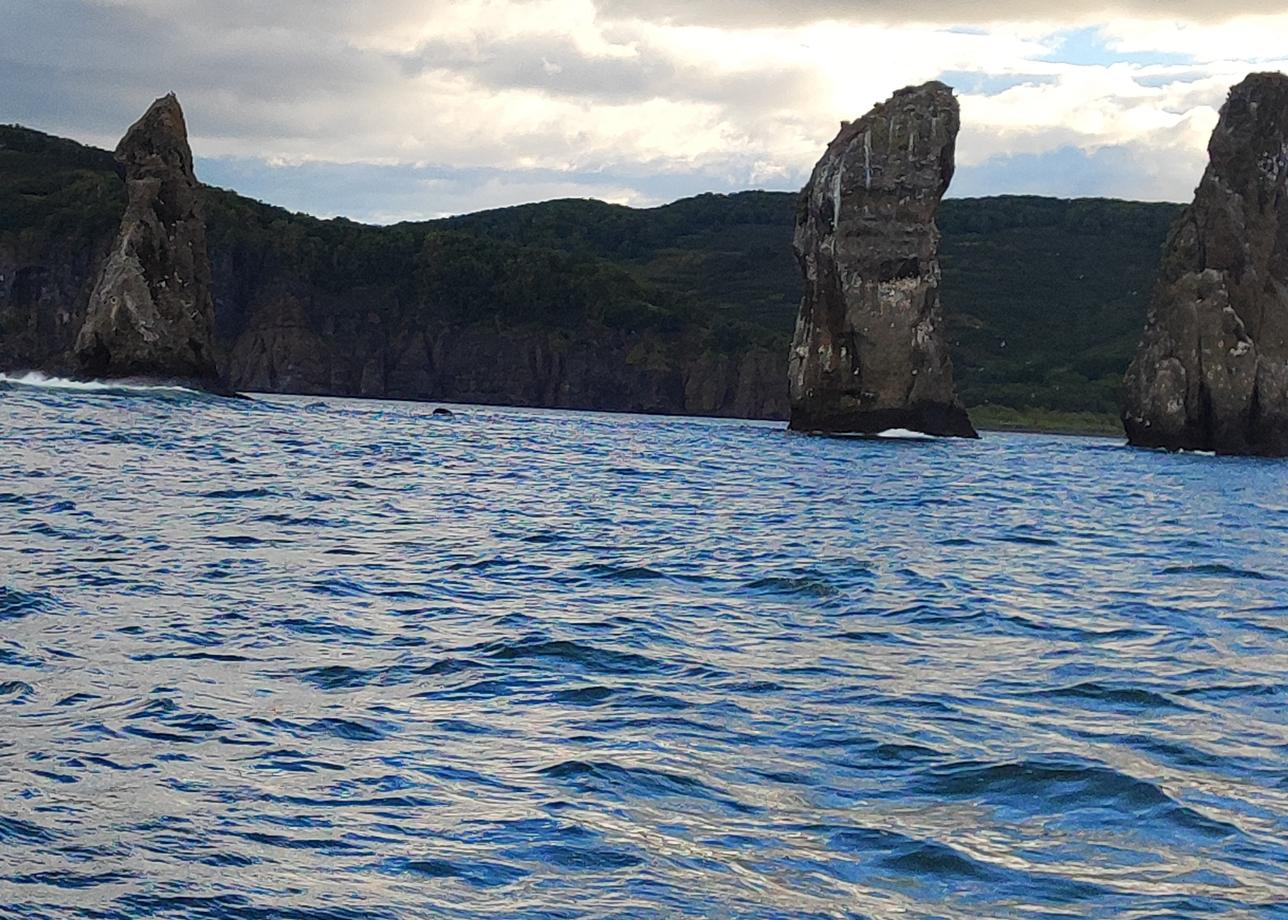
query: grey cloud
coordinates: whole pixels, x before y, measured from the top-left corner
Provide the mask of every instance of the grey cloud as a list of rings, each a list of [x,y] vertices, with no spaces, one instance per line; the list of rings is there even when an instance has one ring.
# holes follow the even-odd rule
[[[91,134],[118,134],[159,94],[173,89],[184,99],[201,98],[201,132],[218,136],[313,136],[327,130],[312,117],[309,101],[349,97],[360,106],[360,97],[386,83],[398,71],[392,63],[327,36],[302,42],[296,34],[276,29],[218,30],[201,19],[163,18],[139,9],[72,0],[44,0],[40,3],[0,0],[0,33],[23,36],[22,42],[7,42],[0,50],[0,74],[7,91],[0,103],[0,117]]]
[[[611,197],[623,191],[639,204],[660,203],[704,192],[736,192],[752,186],[747,172],[720,173],[696,172],[670,176],[637,170],[581,172],[391,165],[308,163],[289,166],[269,166],[261,161],[244,158],[198,158],[197,171],[203,181],[293,210],[325,217],[339,214],[360,221],[379,223],[425,219],[557,197]],[[794,176],[775,187],[794,190],[803,183],[803,177]]]
[[[1264,0],[1143,0],[920,0],[914,4],[903,0],[679,0],[596,0],[597,11],[606,19],[633,19],[731,27],[802,25],[824,19],[877,24],[923,23],[936,24],[980,23],[1003,21],[1043,21],[1066,22],[1100,16],[1103,20],[1124,16],[1181,19],[1204,22],[1227,19],[1232,16],[1268,12]]]
[[[676,71],[671,61],[655,58],[593,58],[585,56],[571,40],[544,36],[522,41],[512,39],[465,46],[441,42],[426,42],[414,52],[400,57],[403,68],[410,76],[434,70],[466,74],[481,84],[497,88],[524,88],[539,89],[557,95],[586,96],[611,101],[633,100],[656,95],[656,88],[676,83]]]
[[[628,18],[672,14],[720,19],[722,24],[781,19],[804,20],[844,12],[850,18],[908,9],[888,2],[848,3],[805,0],[778,16],[779,4],[698,0],[692,2],[600,0],[602,35],[635,53],[618,57],[593,55],[557,35],[428,42],[407,56],[360,47],[363,36],[418,22],[451,0],[185,0],[0,0],[0,35],[18,38],[0,43],[0,122],[11,121],[110,145],[157,94],[175,89],[186,104],[195,140],[211,144],[202,151],[289,158],[427,160],[463,167],[486,164],[520,176],[516,163],[575,163],[585,171],[570,183],[576,188],[628,188],[653,201],[706,189],[732,189],[754,185],[773,174],[777,188],[798,187],[811,162],[763,162],[766,148],[818,151],[836,129],[800,101],[827,98],[807,60],[798,66],[734,73],[691,67]],[[388,107],[453,81],[416,79],[426,73],[453,75],[461,85],[493,92],[519,88],[590,106],[628,104],[656,98],[711,106],[731,142],[697,167],[678,156],[649,163],[627,143],[582,157],[580,126],[527,121],[525,130],[496,131],[458,118],[449,132],[439,123],[420,125],[392,117]],[[294,172],[296,187],[265,167],[253,185],[274,201],[276,188],[314,211],[378,213],[360,201],[362,187],[382,202],[378,214],[396,213],[401,177],[382,173],[378,178],[351,169]],[[1031,165],[1033,174],[1056,160],[1017,161],[977,173],[977,188],[1014,189]],[[529,176],[511,185],[486,175],[495,196],[521,196],[556,187],[552,179]],[[468,208],[470,175],[446,176],[451,202],[425,203],[426,212]],[[991,77],[961,73],[963,92],[995,93],[1007,81],[1040,82],[1040,77]],[[967,17],[967,5],[948,0],[927,0],[917,10]],[[1131,175],[1132,162],[1104,157],[1096,165],[1124,170]],[[1089,4],[1069,0],[1060,6],[1061,19]],[[1215,95],[1211,86],[1195,85],[1193,98]],[[1093,174],[1071,161],[1068,167],[1091,183]],[[1018,0],[999,0],[1003,11]]]
[[[393,23],[433,6],[417,2],[390,3],[277,0],[270,4],[238,0],[219,3],[171,2],[163,15],[145,5],[104,5],[88,0],[0,0],[0,33],[25,37],[0,48],[0,76],[8,90],[0,103],[0,118],[102,141],[118,135],[158,94],[174,89],[188,106],[194,135],[264,142],[281,148],[289,138],[295,151],[312,139],[327,144],[390,130],[376,101],[391,93],[415,92],[408,79],[428,70],[455,75],[484,90],[532,89],[554,97],[619,105],[657,98],[714,104],[729,116],[750,123],[773,111],[772,98],[791,99],[817,91],[816,77],[803,68],[720,74],[679,63],[662,49],[636,45],[638,54],[621,58],[588,56],[572,40],[555,36],[478,40],[471,43],[429,42],[407,56],[359,48],[345,40],[345,27]],[[505,139],[516,152],[558,154],[558,137],[538,135]],[[417,125],[396,126],[396,130],[415,133]]]
[[[954,198],[998,194],[1000,190],[1012,194],[1031,194],[1066,197],[1107,196],[1131,200],[1176,201],[1186,199],[1202,173],[1204,158],[1200,153],[1160,158],[1158,149],[1141,144],[1124,144],[1088,151],[1069,146],[1043,153],[993,157],[982,163],[958,167],[950,193]]]
[[[292,34],[337,35],[357,34],[419,22],[452,5],[453,0],[270,0],[148,0],[108,0],[111,8],[179,28],[198,31],[211,36],[231,32],[245,36],[278,30]],[[0,9],[12,4],[34,5],[28,0],[2,0]],[[51,6],[60,4],[60,0],[41,0]],[[105,5],[100,1],[89,5]]]
[[[780,68],[725,74],[676,62],[660,49],[636,46],[637,53],[626,56],[589,56],[568,39],[546,36],[515,40],[498,40],[465,46],[430,41],[399,60],[409,74],[437,70],[466,75],[479,85],[495,89],[535,89],[551,95],[615,103],[634,102],[662,98],[715,103],[734,110],[745,108],[764,109],[773,98],[791,99],[818,89],[815,76],[803,68]]]

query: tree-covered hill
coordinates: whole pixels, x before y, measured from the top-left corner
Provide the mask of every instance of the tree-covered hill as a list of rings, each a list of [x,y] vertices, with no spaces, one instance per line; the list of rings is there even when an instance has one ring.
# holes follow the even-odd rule
[[[1138,340],[1164,237],[1181,206],[1102,199],[1067,200],[1030,196],[945,200],[940,212],[943,300],[949,317],[957,379],[966,403],[1116,414],[1118,386]],[[558,201],[455,217],[449,222],[472,233],[526,245],[555,245],[612,259],[648,281],[701,302],[736,325],[763,329],[784,344],[790,337],[800,297],[799,271],[790,250],[796,196],[790,193],[746,192],[729,196],[702,195],[656,209],[637,210],[590,201]]]
[[[222,358],[235,386],[256,389],[655,411],[780,416],[786,407],[785,358],[800,294],[799,274],[790,250],[796,195],[765,192],[698,196],[653,209],[635,209],[588,200],[561,200],[382,228],[298,215],[218,189],[207,190],[207,210]],[[1013,418],[1058,419],[1051,410],[1112,419],[1119,382],[1139,335],[1162,241],[1179,206],[1094,199],[1008,197],[946,200],[941,210],[943,289],[959,383],[967,404],[1009,407]],[[79,324],[96,265],[123,209],[123,191],[108,153],[18,127],[0,130],[0,367],[58,366]]]

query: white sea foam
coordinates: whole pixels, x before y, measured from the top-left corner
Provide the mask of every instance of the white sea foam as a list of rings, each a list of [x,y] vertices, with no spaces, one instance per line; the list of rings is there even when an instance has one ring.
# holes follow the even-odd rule
[[[923,440],[935,440],[934,436],[926,433],[907,429],[898,428],[894,428],[878,432],[875,436],[881,438]]]
[[[88,392],[106,391],[171,392],[196,392],[187,388],[175,385],[153,384],[125,381],[73,380],[68,378],[52,377],[36,371],[28,371],[15,374],[0,373],[0,384],[5,384],[41,388]]]

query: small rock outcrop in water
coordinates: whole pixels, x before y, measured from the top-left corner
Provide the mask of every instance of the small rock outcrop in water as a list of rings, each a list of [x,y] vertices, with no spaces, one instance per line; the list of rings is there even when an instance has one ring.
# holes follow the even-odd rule
[[[126,183],[128,203],[120,228],[91,295],[86,316],[73,352],[82,374],[111,378],[140,377],[180,381],[222,392],[214,356],[212,284],[205,229],[183,112],[173,93],[155,101],[142,118],[129,129],[114,153]]]
[[[899,91],[856,122],[846,123],[816,166],[799,204],[794,246],[806,282],[789,362],[790,428],[804,431],[871,433],[899,427],[937,435],[978,436],[956,396],[939,297],[938,231],[934,216],[953,174],[960,109],[949,86],[933,82]]]
[[[1208,146],[1210,161],[1192,202],[1170,232],[1142,343],[1125,379],[1123,421],[1130,443],[1141,446],[1212,451],[1235,454],[1288,455],[1288,77],[1275,72],[1251,75],[1231,90]]]

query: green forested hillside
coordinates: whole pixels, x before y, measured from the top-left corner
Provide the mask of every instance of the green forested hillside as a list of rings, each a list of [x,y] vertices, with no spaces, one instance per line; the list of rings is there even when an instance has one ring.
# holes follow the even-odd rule
[[[988,404],[1116,415],[1118,386],[1139,337],[1164,237],[1181,206],[1102,199],[1067,200],[1027,196],[945,200],[941,208],[943,298],[949,318],[959,387],[968,406]],[[790,249],[796,196],[788,193],[748,192],[729,196],[703,195],[652,210],[635,210],[594,202],[564,200],[451,218],[452,225],[480,235],[530,245],[561,246],[615,260],[648,281],[701,302],[709,311],[723,314],[737,334],[774,336],[784,349],[791,333],[800,294],[799,273]]]
[[[383,228],[295,214],[212,188],[207,203],[220,335],[231,355],[283,348],[280,329],[291,329],[291,362],[307,364],[309,347],[341,354],[363,343],[363,367],[342,371],[335,355],[309,379],[307,390],[412,396],[427,394],[547,403],[546,391],[577,389],[573,404],[727,413],[782,411],[787,350],[801,285],[791,246],[796,195],[766,192],[698,196],[654,209],[634,209],[587,200],[555,201]],[[1139,334],[1163,239],[1180,206],[1093,199],[1005,197],[946,200],[941,210],[943,289],[960,389],[968,405],[1009,407],[991,419],[1059,419],[1054,413],[1086,413],[1109,421],[1116,412],[1118,385]],[[0,131],[0,365],[47,362],[58,354],[123,206],[123,192],[108,153],[12,126]],[[505,364],[478,352],[489,330],[536,350],[520,363],[554,361],[555,372],[568,375],[567,356],[593,342],[605,359],[631,365],[630,373],[572,380],[542,377],[542,392],[488,388],[477,380],[461,391],[443,379],[453,341],[470,341],[473,352],[454,359],[476,377]],[[425,331],[433,382],[396,353],[398,342]],[[258,360],[245,384],[289,388],[294,377]],[[648,398],[633,398],[643,368],[673,375],[648,377]],[[722,362],[718,375],[705,380],[702,367]],[[278,329],[267,345],[262,329]]]
[[[1154,282],[1166,232],[1180,210],[1179,205],[1135,203],[1102,199],[1058,200],[1033,197],[1008,197],[991,199],[945,201],[941,214],[943,284],[963,398],[971,405],[987,404],[1117,414],[1119,385],[1143,328],[1145,307]]]

